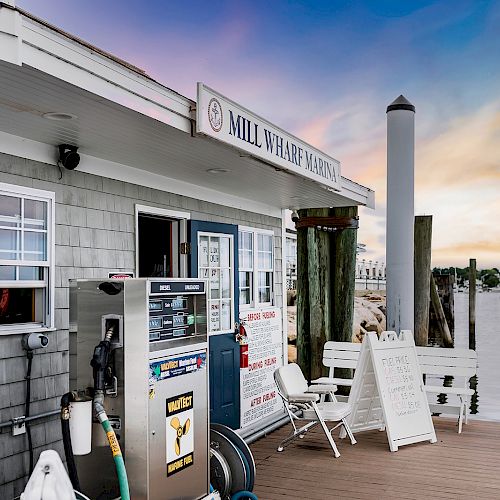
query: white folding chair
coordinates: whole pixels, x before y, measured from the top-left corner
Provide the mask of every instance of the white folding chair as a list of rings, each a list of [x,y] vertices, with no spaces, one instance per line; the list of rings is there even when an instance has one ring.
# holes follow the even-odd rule
[[[297,364],[292,363],[277,369],[274,373],[274,378],[293,427],[293,432],[281,442],[276,450],[283,451],[285,446],[298,437],[303,438],[306,432],[317,425],[321,426],[337,459],[340,455],[339,451],[330,433],[342,424],[353,445],[357,443],[346,421],[346,417],[350,414],[351,410],[350,404],[336,401],[334,394],[337,386],[308,386],[300,368]],[[320,402],[320,394],[330,394],[332,401]],[[311,421],[298,429],[295,421],[302,419]],[[326,424],[327,421],[339,422],[330,431]]]

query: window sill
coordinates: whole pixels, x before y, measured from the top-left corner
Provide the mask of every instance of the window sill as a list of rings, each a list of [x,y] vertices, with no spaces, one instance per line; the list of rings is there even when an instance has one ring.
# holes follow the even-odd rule
[[[52,332],[58,329],[54,327],[47,327],[39,325],[29,324],[23,324],[22,326],[0,325],[0,336],[16,335],[32,333],[45,333]]]

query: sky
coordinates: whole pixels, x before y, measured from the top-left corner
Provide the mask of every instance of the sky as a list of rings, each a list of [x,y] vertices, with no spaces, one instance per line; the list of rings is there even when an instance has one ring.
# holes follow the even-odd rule
[[[18,6],[140,67],[158,81],[194,100],[199,80],[342,162],[342,175],[376,190],[376,210],[361,208],[358,241],[367,245],[366,259],[385,260],[386,154],[386,106],[402,93],[416,106],[415,215],[433,215],[433,265],[467,267],[469,258],[477,258],[478,267],[500,267],[500,59],[500,1],[476,0],[283,1],[277,0],[227,1],[151,0],[147,2],[87,0],[17,0]]]

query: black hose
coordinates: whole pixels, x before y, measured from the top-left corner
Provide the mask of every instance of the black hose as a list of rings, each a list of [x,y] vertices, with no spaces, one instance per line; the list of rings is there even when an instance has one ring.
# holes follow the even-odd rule
[[[64,450],[65,454],[68,472],[72,485],[74,490],[80,491],[80,485],[75,461],[72,448],[69,424],[69,406],[72,401],[74,401],[74,394],[70,392],[63,395],[61,399],[61,426]]]
[[[26,378],[26,389],[25,412],[25,416],[28,417],[30,416],[31,384],[31,371],[32,367],[33,353],[31,350],[27,350],[27,361],[28,359]],[[25,425],[26,429],[26,433],[28,441],[29,455],[29,477],[33,473],[34,465],[34,460],[33,445],[32,440],[31,429],[29,421]]]

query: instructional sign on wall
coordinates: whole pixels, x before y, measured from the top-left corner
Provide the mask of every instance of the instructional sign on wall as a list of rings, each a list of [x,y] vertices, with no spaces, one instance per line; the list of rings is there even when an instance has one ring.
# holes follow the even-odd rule
[[[276,390],[273,374],[276,369],[283,365],[283,343],[281,310],[276,308],[245,311],[239,314],[248,336],[248,367],[240,370],[241,418],[241,426],[246,427],[263,418],[283,410],[282,402]]]
[[[413,337],[410,331],[403,331],[398,338],[395,332],[383,332],[380,339],[372,331],[366,336],[362,346],[349,399],[353,409],[349,419],[351,430],[355,432],[385,427],[391,451],[397,451],[399,446],[423,441],[436,442],[436,437],[419,366]]]
[[[167,476],[170,476],[194,464],[194,422],[193,399],[193,392],[187,392],[166,400],[166,450]]]

